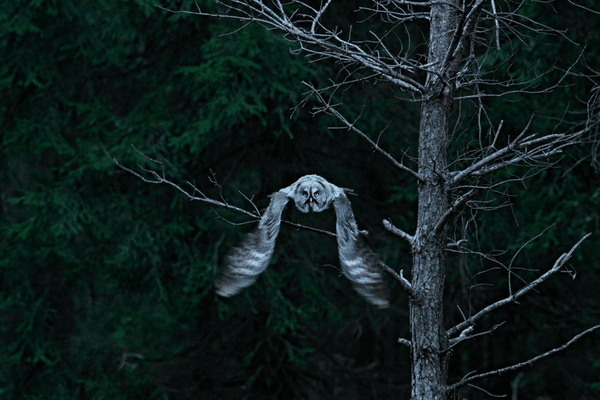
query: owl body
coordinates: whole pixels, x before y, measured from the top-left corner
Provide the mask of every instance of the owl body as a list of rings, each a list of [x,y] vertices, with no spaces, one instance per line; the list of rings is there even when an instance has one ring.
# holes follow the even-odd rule
[[[247,235],[240,244],[226,258],[222,274],[215,284],[217,294],[227,297],[232,296],[254,283],[258,277],[267,267],[274,250],[276,238],[279,232],[282,211],[289,200],[293,199],[296,206],[301,212],[320,212],[327,209],[333,204],[337,216],[336,228],[339,258],[343,274],[352,282],[355,290],[369,302],[377,307],[384,308],[389,306],[389,293],[378,266],[379,260],[364,242],[359,231],[348,199],[343,189],[334,185],[317,175],[306,175],[291,185],[271,195],[271,200],[255,231]]]

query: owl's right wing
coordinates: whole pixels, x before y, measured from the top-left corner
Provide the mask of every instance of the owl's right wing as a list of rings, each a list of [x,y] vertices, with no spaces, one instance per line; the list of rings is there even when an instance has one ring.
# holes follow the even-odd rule
[[[263,215],[256,230],[246,236],[243,240],[225,259],[225,266],[220,277],[215,284],[217,294],[226,297],[231,297],[252,284],[257,280],[259,274],[263,272],[268,266],[275,247],[275,242],[280,228],[282,212],[289,199],[288,190],[282,190],[271,195],[271,202]]]
[[[342,272],[353,284],[354,289],[370,303],[380,308],[389,308],[389,290],[384,280],[378,264],[380,261],[367,245],[359,232],[351,207],[350,202],[343,190],[339,189],[333,202],[337,218],[336,226],[339,256]]]

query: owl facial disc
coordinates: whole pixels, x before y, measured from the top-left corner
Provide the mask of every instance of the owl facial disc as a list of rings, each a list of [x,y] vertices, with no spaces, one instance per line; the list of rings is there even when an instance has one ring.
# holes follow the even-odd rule
[[[300,179],[293,196],[297,208],[302,212],[306,213],[310,211],[316,212],[320,212],[328,208],[332,200],[332,191],[328,189],[328,185],[332,185],[320,177],[315,175],[309,175]]]

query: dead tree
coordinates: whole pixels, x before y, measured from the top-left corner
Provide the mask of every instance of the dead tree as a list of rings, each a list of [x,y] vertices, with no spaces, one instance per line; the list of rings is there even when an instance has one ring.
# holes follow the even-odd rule
[[[548,167],[565,147],[580,143],[598,122],[594,104],[588,104],[589,114],[583,123],[562,132],[540,133],[531,131],[534,115],[516,136],[502,141],[502,123],[486,132],[480,123],[477,150],[466,151],[451,161],[449,150],[452,138],[451,117],[459,102],[474,104],[474,113],[484,113],[486,99],[518,93],[547,93],[559,87],[561,80],[547,87],[534,86],[534,82],[544,71],[528,79],[500,78],[486,67],[487,60],[507,42],[521,40],[528,35],[550,34],[561,35],[560,31],[528,18],[522,11],[526,2],[503,0],[434,0],[428,1],[386,0],[365,2],[358,10],[364,16],[380,18],[387,28],[379,32],[367,30],[369,37],[360,37],[349,29],[345,31],[327,23],[328,14],[345,5],[326,0],[320,2],[267,0],[217,0],[217,13],[201,10],[168,11],[233,19],[246,23],[257,23],[278,32],[287,39],[298,44],[297,52],[315,61],[322,59],[334,60],[345,74],[329,87],[318,87],[306,82],[309,92],[320,104],[313,110],[334,116],[342,127],[359,136],[402,172],[418,181],[418,220],[413,234],[401,231],[388,220],[382,221],[386,229],[409,243],[412,249],[413,261],[410,283],[390,268],[385,270],[402,283],[410,297],[411,338],[398,340],[412,348],[412,399],[445,399],[448,392],[475,379],[518,367],[522,364],[465,378],[453,384],[447,383],[448,350],[458,343],[475,336],[477,324],[481,317],[524,296],[563,267],[586,236],[556,260],[555,264],[533,281],[524,283],[517,291],[509,287],[507,297],[486,307],[449,329],[445,329],[442,303],[447,250],[470,252],[459,237],[448,241],[448,226],[456,215],[468,207],[477,207],[480,194],[524,177],[496,180],[494,172],[516,166],[527,166],[533,171]],[[384,81],[402,93],[406,101],[419,102],[421,107],[416,166],[401,162],[372,139],[378,133],[361,131],[354,122],[357,116],[343,115],[336,102],[336,94],[345,86],[361,80]],[[417,47],[411,40],[412,24],[428,27]],[[599,326],[584,331],[562,347],[523,362],[529,363],[563,348]],[[152,172],[151,182],[172,184],[160,173]],[[219,205],[218,201],[191,193],[183,191],[191,198]],[[563,78],[572,72],[567,68],[562,74]]]

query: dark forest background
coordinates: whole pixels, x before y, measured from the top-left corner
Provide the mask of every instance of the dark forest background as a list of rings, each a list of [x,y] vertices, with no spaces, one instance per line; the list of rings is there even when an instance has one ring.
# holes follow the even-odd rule
[[[410,354],[397,338],[409,338],[407,295],[391,280],[392,308],[380,311],[368,305],[339,273],[335,238],[283,224],[271,266],[253,286],[229,300],[215,296],[213,284],[225,254],[256,225],[244,215],[189,200],[170,186],[148,184],[115,166],[106,152],[133,169],[157,167],[131,148],[163,162],[167,178],[184,187],[189,180],[208,196],[253,211],[241,192],[262,209],[268,204],[267,195],[312,172],[339,186],[355,189],[351,199],[360,229],[369,230],[369,245],[390,266],[410,277],[411,254],[408,245],[384,231],[381,220],[389,217],[405,232],[415,231],[416,184],[349,131],[327,129],[336,123],[327,116],[310,114],[312,101],[292,112],[304,98],[302,80],[323,84],[336,77],[338,66],[326,63],[311,64],[290,52],[295,45],[255,24],[236,31],[240,25],[226,20],[168,13],[152,6],[152,1],[5,1],[0,16],[0,399],[408,399],[410,391]],[[564,151],[554,167],[504,191],[505,207],[478,215],[479,224],[468,236],[478,251],[507,250],[497,256],[506,262],[529,239],[552,226],[518,254],[516,267],[544,271],[588,231],[595,234],[577,250],[567,273],[554,277],[521,302],[490,315],[476,327],[479,333],[505,321],[495,332],[455,346],[450,367],[451,383],[473,370],[481,372],[517,363],[560,345],[600,320],[600,182],[593,141]],[[469,386],[450,398],[485,399],[518,391],[518,399],[594,399],[600,397],[600,345],[598,333],[592,333],[564,351],[530,366],[476,383],[487,392]],[[557,66],[537,83],[547,85],[586,50],[576,69],[600,69],[600,16],[563,2],[527,7],[528,15],[563,30],[578,46],[557,35],[553,41],[505,42],[503,52],[521,45],[532,58],[514,60],[508,67],[518,73]],[[415,156],[419,121],[419,104],[401,101],[384,83],[364,82],[348,89],[340,100],[348,111],[362,115],[359,125],[396,158]],[[486,107],[491,122],[505,121],[505,136],[520,131],[535,109],[539,113],[533,130],[549,133],[560,120],[576,122],[592,83],[572,76],[551,94],[490,100]],[[461,321],[460,308],[466,315],[506,295],[506,273],[495,269],[485,259],[449,254],[445,294],[447,327]],[[477,117],[467,103],[454,113],[461,126],[455,141],[463,147],[477,140]],[[333,211],[307,216],[288,206],[283,218],[330,231],[336,229]],[[355,1],[348,1],[333,14],[342,27],[357,19]],[[193,1],[161,1],[162,6],[193,11]],[[375,18],[352,27],[368,31]],[[210,1],[198,2],[204,10],[215,9]]]

